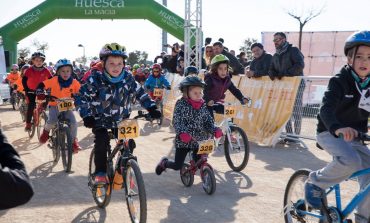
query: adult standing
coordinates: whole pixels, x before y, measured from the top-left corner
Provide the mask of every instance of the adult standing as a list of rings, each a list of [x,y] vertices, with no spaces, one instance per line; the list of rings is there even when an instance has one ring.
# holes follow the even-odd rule
[[[232,69],[232,70],[231,74],[234,75],[242,74],[244,73],[244,69],[242,65],[235,56],[234,56],[224,49],[224,47],[222,43],[220,42],[215,42],[213,45],[214,56],[215,55],[222,54],[228,58],[230,62],[229,63]]]
[[[206,69],[209,70],[211,65],[211,61],[215,55],[213,49],[214,48],[210,45],[209,45],[205,47],[205,50],[204,57],[206,65]]]
[[[251,50],[254,58],[251,63],[250,66],[249,70],[246,71],[246,75],[249,77],[257,77],[266,76],[269,74],[269,70],[271,63],[272,59],[272,55],[266,52],[264,49],[263,45],[260,43],[253,43],[251,46]]]
[[[276,51],[272,58],[272,60],[269,71],[269,75],[272,80],[276,78],[280,79],[284,76],[303,76],[304,61],[304,57],[299,49],[288,42],[286,36],[283,32],[278,32],[274,34],[273,39]],[[297,94],[293,110],[294,127],[294,131],[295,135],[299,135],[301,129],[302,109],[302,100],[304,88],[305,87],[304,80],[301,81]],[[290,119],[286,126],[286,130],[288,134],[293,134],[292,123]],[[296,141],[287,139],[286,141]]]
[[[248,61],[246,57],[246,54],[243,50],[238,56],[238,60],[243,67],[246,67],[250,65],[250,61]]]

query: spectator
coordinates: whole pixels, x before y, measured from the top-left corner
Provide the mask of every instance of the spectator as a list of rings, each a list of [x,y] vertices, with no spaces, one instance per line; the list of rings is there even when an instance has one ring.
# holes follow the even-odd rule
[[[164,57],[168,54],[164,51],[162,51],[160,55],[156,56],[154,60],[154,63],[159,63],[158,60],[158,59],[162,59],[162,63],[163,63]]]
[[[244,57],[246,57],[246,53],[242,51],[243,52],[240,52],[238,60],[240,64],[242,64],[243,67],[246,67],[250,65],[250,62]]]
[[[231,50],[229,51],[231,55],[232,54],[234,56],[236,56],[236,54],[235,50]]]
[[[206,69],[208,70],[210,69],[211,61],[215,55],[213,49],[214,48],[210,45],[209,45],[205,47],[205,50],[204,57],[206,65]]]
[[[271,66],[272,55],[266,52],[264,49],[263,45],[260,43],[253,43],[251,46],[251,50],[254,57],[254,58],[251,63],[250,66],[249,70],[246,71],[246,75],[250,78],[251,77],[257,77],[266,76],[268,75],[270,64]]]
[[[210,45],[210,44],[212,40],[212,38],[208,37],[206,38],[205,39],[205,44],[202,48],[202,52],[203,56],[205,52],[205,48],[209,45]]]
[[[220,42],[215,42],[213,45],[214,56],[215,55],[222,54],[226,56],[229,59],[232,70],[231,74],[233,75],[244,74],[244,69],[242,65],[243,64],[240,64],[237,58],[224,49],[224,47],[222,43]]]
[[[222,43],[223,46],[224,44],[224,39],[223,38],[219,38],[218,41]],[[228,48],[224,46],[224,50],[228,52],[230,50]]]
[[[0,210],[8,209],[27,203],[32,197],[34,192],[24,165],[15,149],[8,143],[0,128],[0,190],[2,195],[0,201]]]
[[[304,57],[300,50],[296,47],[289,43],[286,39],[286,35],[282,32],[278,32],[274,34],[273,42],[275,43],[276,52],[273,56],[269,71],[269,75],[272,80],[276,77],[280,79],[284,76],[303,76],[304,61]],[[305,85],[303,80],[302,80],[299,87],[293,110],[294,128],[296,136],[300,134],[301,127],[302,111],[302,101],[303,93]],[[288,134],[293,134],[293,132],[291,120],[289,120],[286,126],[286,130]],[[284,141],[288,142],[291,141],[295,142],[296,141],[287,139]]]

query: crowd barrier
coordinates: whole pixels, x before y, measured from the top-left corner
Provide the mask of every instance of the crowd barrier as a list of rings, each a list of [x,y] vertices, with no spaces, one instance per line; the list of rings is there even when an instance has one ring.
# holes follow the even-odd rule
[[[243,128],[247,134],[250,141],[267,146],[273,146],[283,137],[294,137],[311,139],[315,138],[317,120],[316,115],[321,102],[322,96],[326,88],[329,78],[323,77],[285,77],[280,80],[271,81],[268,77],[264,77],[255,79],[244,76],[234,76],[232,80],[235,85],[241,90],[244,95],[249,97],[253,100],[251,107],[238,106],[237,110],[243,112],[242,119],[235,119],[234,122]],[[182,96],[178,89],[178,85],[184,77],[174,74],[167,74],[167,78],[171,83],[172,89],[166,92],[164,98],[164,118],[171,120],[176,101]],[[285,131],[285,126],[292,118],[293,129],[298,131],[289,132]],[[225,101],[232,103],[238,101],[227,91]],[[299,128],[299,120],[301,120],[301,125]]]

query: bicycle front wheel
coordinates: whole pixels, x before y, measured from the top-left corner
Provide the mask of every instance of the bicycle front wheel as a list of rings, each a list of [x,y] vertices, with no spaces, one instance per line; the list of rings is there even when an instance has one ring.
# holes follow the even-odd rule
[[[63,169],[64,167],[65,172],[69,172],[71,171],[72,161],[72,138],[70,130],[67,128],[63,127],[59,132],[59,143],[58,143],[62,157]]]
[[[225,138],[224,149],[225,153],[225,157],[227,162],[229,166],[233,171],[237,171],[239,172],[243,170],[246,166],[248,162],[250,150],[249,146],[249,142],[247,136],[244,131],[244,130],[237,126],[230,126],[230,137],[231,141],[230,143],[226,134]]]
[[[12,104],[13,110],[19,110],[20,104],[20,99],[18,95],[16,94],[18,93],[13,93],[12,96],[13,100],[12,98]]]
[[[314,222],[320,222],[320,219],[303,213],[308,210],[307,206],[304,200],[304,185],[309,176],[310,170],[302,169],[295,172],[290,178],[286,187],[284,195],[284,210],[283,208],[284,214],[284,218],[286,223],[305,222],[303,223]],[[316,214],[320,214],[318,210]]]
[[[206,165],[202,167],[201,172],[202,181],[203,181],[202,185],[204,190],[208,195],[212,195],[215,192],[216,188],[216,181],[215,177],[214,172],[209,166]]]
[[[145,189],[144,181],[138,164],[135,159],[131,159],[127,162],[127,166],[125,168],[125,178],[124,176],[125,186],[126,200],[128,209],[130,216],[132,222],[142,223],[146,222],[147,214],[146,194]]]
[[[35,125],[34,120],[32,120],[31,123],[31,130],[27,131],[30,139],[32,139],[35,133],[36,126]]]
[[[45,126],[47,120],[47,116],[45,112],[43,111],[40,115],[38,123],[37,127],[36,125],[37,131],[37,135],[38,139],[40,139],[41,133],[42,128]]]
[[[181,170],[180,171],[180,176],[181,180],[184,185],[184,186],[189,187],[193,185],[194,180],[194,176],[190,170],[190,165],[188,163],[184,163]]]

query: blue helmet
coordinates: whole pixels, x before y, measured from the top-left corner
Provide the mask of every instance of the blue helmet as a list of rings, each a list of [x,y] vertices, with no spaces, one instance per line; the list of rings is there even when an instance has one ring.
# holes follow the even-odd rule
[[[354,33],[350,36],[349,36],[345,42],[344,51],[344,52],[346,56],[348,55],[348,51],[354,47],[362,45],[369,46],[370,48],[370,31],[362,30],[364,31],[359,31]]]
[[[189,66],[187,67],[186,67],[184,71],[184,75],[185,77],[192,74],[194,75],[198,75],[199,73],[199,72],[198,68],[197,68],[193,66]]]
[[[72,69],[73,71],[73,66],[70,60],[66,59],[61,59],[57,61],[54,67],[55,70],[58,71],[58,69],[64,66],[70,66]]]

